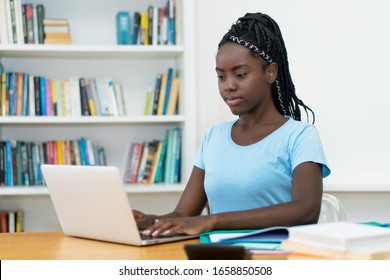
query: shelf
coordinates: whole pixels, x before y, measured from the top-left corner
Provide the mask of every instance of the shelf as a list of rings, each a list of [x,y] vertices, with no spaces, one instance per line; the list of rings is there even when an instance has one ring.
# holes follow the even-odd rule
[[[52,45],[32,45],[0,45],[0,57],[5,58],[84,58],[116,58],[120,59],[129,58],[175,58],[181,56],[184,51],[184,46],[153,46],[131,45],[126,46],[120,45]]]
[[[184,189],[183,185],[177,185],[161,184],[159,185],[127,185],[125,188],[126,193],[135,193],[139,194],[146,193],[181,193]],[[46,187],[38,186],[31,186],[27,187],[23,186],[17,186],[13,187],[0,187],[0,196],[23,196],[46,195],[50,195]]]
[[[336,186],[332,185],[328,185],[324,187],[324,192],[344,192],[353,193],[372,192],[389,192],[390,194],[390,185],[377,185],[373,186],[361,185],[344,185]]]
[[[25,117],[21,116],[12,116],[0,117],[0,124],[3,126],[11,125],[9,126],[20,124],[22,125],[27,124],[38,124],[36,125],[45,124],[99,124],[134,124],[141,123],[139,124],[156,123],[181,123],[185,121],[185,117],[181,115],[173,115],[169,116],[123,116],[119,117],[105,116],[100,116],[94,117],[90,116],[82,117],[61,117],[39,116],[29,116]]]

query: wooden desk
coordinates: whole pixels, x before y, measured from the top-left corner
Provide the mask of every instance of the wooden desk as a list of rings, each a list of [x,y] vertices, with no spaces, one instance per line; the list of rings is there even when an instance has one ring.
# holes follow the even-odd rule
[[[0,234],[0,260],[15,260],[19,259],[30,260],[34,259],[41,260],[81,260],[85,259],[92,260],[106,259],[117,260],[125,260],[129,259],[146,260],[158,259],[173,260],[183,260],[187,258],[183,248],[183,244],[194,243],[199,243],[198,239],[189,240],[149,246],[143,247],[139,247],[119,244],[72,237],[64,235],[62,231],[55,231],[51,232],[36,232],[14,233],[4,233]]]
[[[136,260],[186,260],[187,257],[183,248],[184,244],[199,243],[199,239],[195,239],[142,247],[133,246],[66,236],[62,231],[52,231],[50,232],[34,232],[12,233],[0,233],[0,260],[127,260],[131,259]],[[287,255],[253,255],[252,259],[286,259]]]

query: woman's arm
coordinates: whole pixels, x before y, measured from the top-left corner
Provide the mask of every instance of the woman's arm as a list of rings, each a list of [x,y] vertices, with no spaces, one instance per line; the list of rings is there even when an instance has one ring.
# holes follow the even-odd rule
[[[261,228],[279,225],[289,226],[293,225],[313,223],[317,222],[320,213],[323,183],[322,185],[322,172],[321,165],[311,162],[306,162],[297,166],[294,170],[293,176],[292,201],[267,207],[241,211],[228,212],[210,215],[198,216],[201,211],[200,206],[204,207],[206,200],[203,186],[204,172],[198,168],[194,168],[193,175],[178,205],[174,212],[176,216],[163,217],[151,226],[146,233],[156,236],[161,234],[166,235],[172,235],[177,233],[196,234],[206,231],[217,229],[232,229],[255,228]]]
[[[185,189],[182,195],[178,204],[173,212],[163,215],[148,215],[136,210],[132,210],[137,223],[139,229],[145,229],[151,226],[158,220],[172,218],[187,217],[192,216],[196,216],[200,215],[206,205],[207,201],[203,183],[204,181],[204,170],[197,167],[194,167],[191,174]]]
[[[315,223],[318,221],[321,206],[322,192],[323,188],[322,179],[322,174],[321,165],[311,162],[307,162],[299,165],[294,169],[293,177],[292,198],[291,202],[279,204],[257,209],[243,211],[223,213],[215,215],[214,228],[218,229],[222,228],[226,229],[249,228],[261,228],[280,225],[291,226],[293,225]]]

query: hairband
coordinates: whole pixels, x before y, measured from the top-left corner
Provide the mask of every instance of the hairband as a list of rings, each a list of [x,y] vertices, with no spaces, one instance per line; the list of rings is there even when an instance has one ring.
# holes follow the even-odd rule
[[[272,58],[262,50],[261,50],[255,45],[251,43],[236,36],[233,35],[229,37],[229,41],[230,40],[239,44],[246,47],[255,52],[268,62],[270,65],[273,61]]]

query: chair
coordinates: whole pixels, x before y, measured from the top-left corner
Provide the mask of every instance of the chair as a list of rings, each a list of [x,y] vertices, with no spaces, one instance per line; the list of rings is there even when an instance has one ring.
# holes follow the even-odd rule
[[[323,192],[321,207],[320,216],[318,222],[319,223],[325,223],[342,221],[346,221],[346,216],[345,211],[341,202],[336,196],[330,194],[324,193]]]

